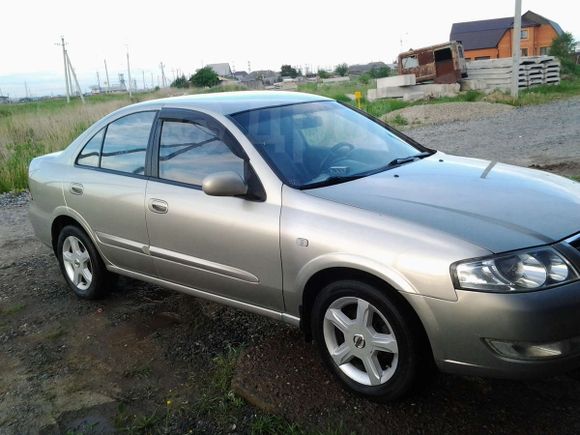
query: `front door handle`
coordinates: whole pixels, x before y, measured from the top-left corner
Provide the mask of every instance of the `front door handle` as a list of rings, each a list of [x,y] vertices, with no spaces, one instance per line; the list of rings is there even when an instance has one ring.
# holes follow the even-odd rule
[[[73,194],[78,195],[82,195],[83,193],[83,185],[79,183],[71,183],[70,188],[70,192]]]
[[[167,202],[162,200],[156,199],[151,199],[149,202],[149,208],[152,212],[160,214],[166,214],[168,210],[168,206]]]

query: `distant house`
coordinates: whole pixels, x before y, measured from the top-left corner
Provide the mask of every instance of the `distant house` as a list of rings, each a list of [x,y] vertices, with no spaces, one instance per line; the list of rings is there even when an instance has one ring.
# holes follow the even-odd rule
[[[513,17],[457,23],[452,24],[450,40],[462,42],[466,60],[473,60],[503,58],[512,56],[512,47]],[[522,17],[521,44],[521,56],[547,55],[553,40],[563,32],[558,24],[531,11],[527,11]]]
[[[218,76],[223,77],[229,77],[233,74],[232,73],[229,63],[218,63],[214,64],[207,64],[206,67],[210,67]]]
[[[9,103],[9,97],[7,96],[0,95],[0,104],[5,104]]]

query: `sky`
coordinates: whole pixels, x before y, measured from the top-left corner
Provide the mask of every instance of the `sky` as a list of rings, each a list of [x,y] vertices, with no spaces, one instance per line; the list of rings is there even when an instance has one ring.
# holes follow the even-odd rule
[[[111,83],[118,82],[117,73],[126,71],[126,52],[130,53],[132,77],[139,87],[158,85],[160,73],[159,63],[164,62],[167,79],[171,80],[178,71],[188,75],[207,63],[229,62],[235,70],[250,70],[267,69],[279,70],[281,65],[307,66],[315,71],[319,68],[331,68],[340,63],[392,62],[400,51],[448,41],[452,23],[509,16],[514,14],[514,0],[485,0],[476,2],[461,0],[417,0],[410,2],[358,0],[354,2],[299,0],[280,2],[248,0],[146,2],[99,0],[94,2],[55,0],[20,0],[3,2],[0,30],[0,93],[14,97],[25,96],[25,81],[31,96],[64,94],[64,69],[61,49],[57,44],[64,35],[71,61],[84,91],[97,82],[97,71],[104,82],[104,58],[107,62]],[[576,0],[523,0],[522,12],[531,10],[559,23],[563,29],[580,39],[580,3]]]

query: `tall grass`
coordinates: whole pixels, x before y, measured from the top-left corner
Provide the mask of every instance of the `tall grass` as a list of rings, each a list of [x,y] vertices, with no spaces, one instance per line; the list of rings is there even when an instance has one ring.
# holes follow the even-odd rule
[[[100,100],[84,105],[74,102],[69,105],[58,100],[54,102],[44,102],[34,106],[18,105],[7,106],[11,111],[4,109],[4,115],[0,120],[0,192],[24,189],[27,185],[27,168],[31,159],[37,156],[63,149],[77,136],[97,120],[112,111],[129,103],[129,99],[114,98],[107,101]]]
[[[0,192],[25,189],[27,185],[27,170],[30,160],[36,156],[63,149],[77,136],[98,119],[116,109],[136,101],[177,95],[213,92],[242,90],[247,88],[240,86],[230,85],[206,89],[164,89],[154,93],[142,94],[130,99],[125,95],[112,95],[94,96],[87,98],[87,104],[83,105],[78,99],[73,99],[69,105],[64,99],[59,99],[21,104],[0,105]],[[500,102],[517,105],[537,104],[573,95],[580,95],[580,77],[576,75],[569,78],[557,86],[539,86],[522,92],[519,99],[515,101],[508,95],[503,93],[496,93],[487,96],[476,91],[462,93],[455,97],[435,99],[410,103],[394,99],[379,100],[371,102],[362,99],[362,109],[374,116],[380,117],[391,111],[418,104],[460,101],[482,101]],[[353,104],[348,95],[360,90],[365,96],[368,89],[376,86],[375,80],[365,84],[359,81],[352,81],[334,84],[305,83],[298,86],[299,91],[325,96]]]

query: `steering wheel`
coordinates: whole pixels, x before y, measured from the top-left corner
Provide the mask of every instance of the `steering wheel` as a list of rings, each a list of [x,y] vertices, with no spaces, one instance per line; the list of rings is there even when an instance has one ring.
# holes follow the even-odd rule
[[[322,161],[320,165],[319,170],[321,172],[333,163],[339,158],[345,158],[353,151],[355,147],[351,144],[346,142],[340,142],[332,147],[329,151],[327,155]]]

